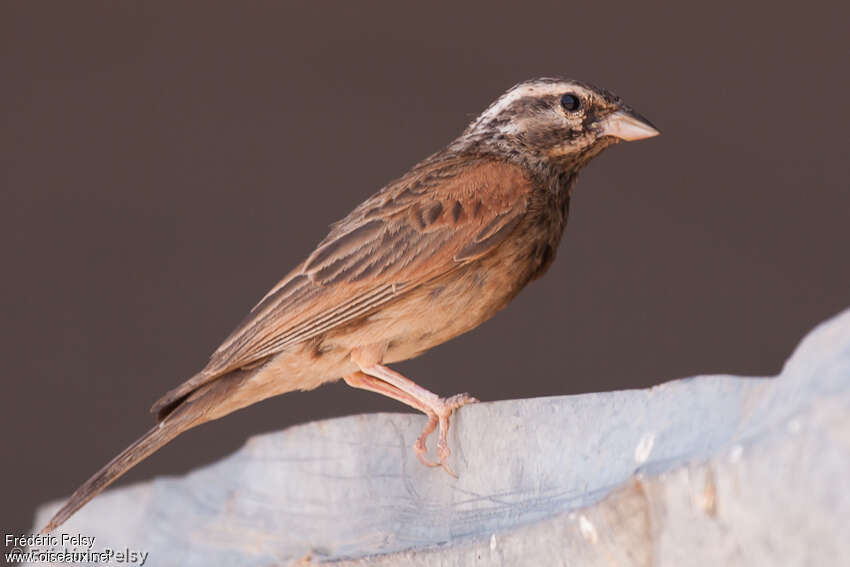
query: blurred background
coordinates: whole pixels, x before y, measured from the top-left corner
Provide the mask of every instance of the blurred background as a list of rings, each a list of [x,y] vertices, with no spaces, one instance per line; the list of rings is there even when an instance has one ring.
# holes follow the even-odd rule
[[[639,388],[694,374],[774,375],[805,332],[850,305],[850,189],[847,6],[836,3],[772,3],[769,10],[744,3],[649,6],[643,3],[434,3],[415,8],[408,3],[158,2],[84,2],[3,2],[0,6],[0,224],[3,390],[0,420],[4,439],[2,532],[30,532],[35,505],[66,495],[150,426],[149,404],[194,372],[261,296],[326,234],[328,226],[381,186],[447,143],[508,86],[528,78],[555,74],[577,78],[614,90],[663,130],[659,138],[612,148],[586,168],[574,193],[570,221],[555,264],[545,278],[529,286],[508,309],[477,330],[397,368],[428,388],[446,395],[466,390],[486,400]],[[180,473],[221,458],[256,434],[312,420],[363,412],[408,410],[396,402],[337,384],[273,399],[186,433],[133,470],[121,483]]]

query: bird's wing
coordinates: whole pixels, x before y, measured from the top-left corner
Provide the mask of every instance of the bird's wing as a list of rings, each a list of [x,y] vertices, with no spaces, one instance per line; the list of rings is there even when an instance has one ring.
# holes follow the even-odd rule
[[[158,401],[151,411],[159,411],[204,383],[228,372],[264,359],[294,344],[310,339],[369,313],[381,305],[404,295],[423,283],[440,276],[491,251],[515,229],[526,210],[531,184],[523,169],[501,162],[447,160],[430,165],[419,166],[366,201],[336,225],[307,260],[274,287],[252,310],[246,318],[215,352],[203,371]]]

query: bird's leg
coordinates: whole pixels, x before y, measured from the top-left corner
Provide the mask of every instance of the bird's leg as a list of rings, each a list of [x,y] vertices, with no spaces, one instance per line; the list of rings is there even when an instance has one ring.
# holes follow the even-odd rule
[[[344,377],[345,382],[352,387],[370,391],[387,396],[425,413],[429,419],[428,424],[414,446],[417,456],[424,465],[432,467],[440,466],[439,462],[430,461],[425,456],[427,452],[426,441],[428,436],[436,428],[439,418],[430,407],[422,403],[418,399],[388,383],[359,371]]]
[[[478,400],[466,393],[444,398],[418,385],[404,376],[380,364],[374,364],[366,366],[361,366],[361,371],[370,376],[377,378],[416,400],[420,404],[428,408],[425,412],[429,417],[429,421],[419,438],[415,447],[418,455],[423,459],[420,453],[425,451],[425,441],[439,424],[440,434],[437,447],[439,463],[447,472],[453,476],[458,477],[449,466],[447,460],[450,454],[447,442],[447,436],[452,412],[465,404],[478,402]]]

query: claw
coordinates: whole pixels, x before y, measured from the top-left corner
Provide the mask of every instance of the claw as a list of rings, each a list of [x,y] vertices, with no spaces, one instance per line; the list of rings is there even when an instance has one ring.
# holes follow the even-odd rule
[[[358,372],[345,376],[346,382],[352,386],[378,392],[400,401],[425,413],[429,417],[428,422],[413,447],[418,458],[425,465],[431,467],[439,466],[456,479],[457,475],[446,462],[451,453],[448,447],[447,436],[452,412],[466,404],[477,403],[477,399],[467,393],[458,394],[446,398],[442,398],[416,384],[408,378],[380,364],[365,364],[353,350],[351,360],[361,368]],[[439,426],[440,432],[437,446],[438,462],[427,459],[427,437]]]
[[[448,457],[450,456],[451,452],[447,444],[441,439],[438,443],[437,449],[439,461],[439,465],[450,475],[457,479],[458,475],[452,470],[447,461]]]
[[[420,461],[426,466],[433,467],[441,466],[441,463],[428,460],[425,455],[427,454],[427,444],[426,446],[427,437],[433,432],[436,427],[438,422],[438,418],[436,414],[430,414],[428,423],[414,445],[415,452]]]
[[[430,406],[433,413],[429,413],[429,421],[414,445],[415,452],[420,461],[427,466],[432,467],[441,466],[451,477],[458,478],[458,476],[448,464],[448,459],[451,454],[447,440],[447,436],[450,425],[450,419],[453,411],[467,404],[479,402],[478,400],[466,393],[462,393],[446,398],[439,398]],[[426,458],[427,448],[427,438],[436,428],[439,424],[439,437],[437,445],[438,462],[434,462]]]

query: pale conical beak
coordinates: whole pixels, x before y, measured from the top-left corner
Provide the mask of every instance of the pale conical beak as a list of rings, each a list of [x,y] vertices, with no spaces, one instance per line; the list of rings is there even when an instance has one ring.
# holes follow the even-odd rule
[[[613,113],[604,119],[599,123],[600,136],[609,135],[627,141],[633,141],[653,137],[661,134],[648,120],[635,113],[621,110]]]

